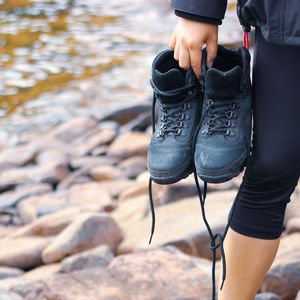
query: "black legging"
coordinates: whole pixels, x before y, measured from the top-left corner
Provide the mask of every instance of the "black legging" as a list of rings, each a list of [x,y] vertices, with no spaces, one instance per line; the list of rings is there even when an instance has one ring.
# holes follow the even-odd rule
[[[300,173],[300,47],[294,46],[282,46],[266,42],[261,34],[260,30],[256,29],[253,63],[253,99],[254,103],[253,118],[253,149],[243,177],[243,183],[240,187],[240,196],[237,202],[230,227],[237,232],[248,236],[265,239],[276,239],[281,235],[283,228],[283,223],[286,206],[297,184]]]

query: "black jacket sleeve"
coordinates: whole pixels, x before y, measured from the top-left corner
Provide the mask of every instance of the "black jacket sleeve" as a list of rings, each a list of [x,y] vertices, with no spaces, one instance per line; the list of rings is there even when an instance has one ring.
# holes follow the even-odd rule
[[[223,19],[224,17],[227,5],[227,0],[171,0],[171,5],[174,9],[193,14],[205,17],[213,18],[218,19]]]
[[[208,17],[198,15],[189,13],[175,9],[174,11],[175,15],[179,16],[180,17],[197,21],[206,23],[220,25],[222,24],[222,20],[220,19],[219,19]]]

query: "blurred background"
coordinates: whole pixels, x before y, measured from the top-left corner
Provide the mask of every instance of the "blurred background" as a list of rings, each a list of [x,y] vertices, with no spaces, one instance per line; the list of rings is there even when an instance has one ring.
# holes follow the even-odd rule
[[[152,92],[149,82],[151,64],[155,56],[166,47],[177,20],[167,0],[55,0],[0,0],[0,300],[102,300],[121,299],[148,300],[211,299],[211,254],[209,248],[209,237],[200,215],[200,208],[192,177],[188,178],[175,185],[154,187],[157,220],[156,231],[151,245],[148,244],[151,224],[147,191],[148,179],[146,157],[151,131],[150,127]],[[300,198],[289,205],[285,222],[285,239],[278,259],[269,273],[261,290],[267,298],[267,292],[275,293],[284,300],[295,299],[300,283],[300,272],[292,268],[289,260],[280,260],[288,252],[294,266],[300,265],[299,243],[292,242],[300,239]],[[221,231],[225,227],[228,213],[242,178],[242,173],[228,183],[208,186],[207,217],[214,230]],[[225,19],[220,29],[219,43],[229,47],[242,46],[242,33],[236,14],[235,1],[229,1]],[[294,279],[284,281],[283,274]],[[292,197],[299,198],[298,188]]]

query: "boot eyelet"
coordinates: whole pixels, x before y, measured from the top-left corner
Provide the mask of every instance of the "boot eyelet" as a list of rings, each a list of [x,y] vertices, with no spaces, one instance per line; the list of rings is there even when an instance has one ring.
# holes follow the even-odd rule
[[[229,120],[227,120],[225,124],[226,124],[226,127],[229,127],[231,125],[231,121]]]
[[[214,104],[214,101],[212,99],[208,99],[208,105],[210,105]]]
[[[234,112],[230,111],[225,113],[227,118],[230,118],[228,119],[232,118],[233,114],[233,113]]]

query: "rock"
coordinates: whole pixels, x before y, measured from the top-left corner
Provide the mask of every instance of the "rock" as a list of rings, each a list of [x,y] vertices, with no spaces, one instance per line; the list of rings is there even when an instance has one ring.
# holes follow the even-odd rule
[[[65,230],[61,232],[43,252],[43,261],[46,263],[51,263],[59,261],[66,256],[81,252],[101,245],[108,245],[114,252],[123,238],[122,232],[115,220],[107,213],[85,213],[78,216]]]
[[[141,114],[131,121],[125,125],[120,128],[120,133],[123,133],[131,131],[144,131],[148,128],[147,127],[151,125],[151,111],[144,112],[146,113]]]
[[[24,278],[32,279],[36,279],[40,280],[41,279],[45,279],[51,276],[51,275],[59,273],[61,270],[61,265],[57,263],[58,264],[50,264],[41,266],[36,268],[29,271],[24,274]]]
[[[120,179],[116,180],[102,182],[100,183],[101,187],[102,187],[112,196],[110,197],[116,198],[124,191],[129,188],[136,185],[136,181],[132,180]]]
[[[132,120],[138,117],[141,113],[148,112],[151,108],[151,104],[146,102],[144,103],[138,102],[140,103],[134,103],[130,104],[126,103],[123,107],[119,105],[115,106],[110,109],[101,112],[101,116],[97,118],[100,121],[105,121],[112,120],[122,125],[127,123]]]
[[[21,186],[17,189],[14,191],[9,191],[1,194],[0,197],[0,208],[6,208],[14,206],[20,201],[31,196],[35,196],[47,193],[51,191],[52,187],[48,184],[32,184],[34,185],[29,185]]]
[[[119,256],[112,260],[108,268],[100,267],[96,267],[64,274],[55,274],[44,279],[40,280],[33,280],[25,277],[22,281],[11,280],[5,283],[0,282],[0,289],[4,288],[9,291],[17,293],[29,300],[47,299],[50,300],[99,300],[99,295],[101,295],[101,300],[107,300],[111,299],[118,300],[130,299],[139,300],[164,300],[191,299],[211,300],[211,262],[205,259],[188,256],[172,246],[166,246],[166,247]],[[216,275],[218,281],[218,273]]]
[[[106,211],[110,211],[114,209],[115,205],[112,201],[112,199],[107,190],[102,187],[99,183],[93,182],[88,183],[73,185],[69,191],[66,201],[69,205],[72,205],[82,207],[87,207],[93,210],[98,211],[104,210]]]
[[[3,171],[9,168],[21,167],[28,163],[32,161],[36,153],[36,148],[30,145],[22,145],[24,146],[19,146],[12,148],[7,148],[4,150],[0,152],[0,170]]]
[[[83,116],[79,116],[79,117],[72,118],[71,120],[57,126],[56,126],[51,130],[47,136],[48,137],[56,139],[66,144],[69,144],[73,142],[77,139],[84,135],[88,132],[93,130],[96,128],[97,124],[96,120],[90,117]]]
[[[29,166],[21,168],[10,169],[5,171],[0,174],[0,187],[14,186],[19,184],[35,182],[38,183],[42,183],[42,182],[54,184],[65,178],[69,172],[68,168],[64,165],[49,162],[49,163],[41,165],[37,165]]]
[[[65,178],[56,186],[56,190],[65,190],[69,189],[72,185],[86,183],[91,181],[90,177],[88,176],[90,168],[91,167],[84,167],[74,171],[71,173]]]
[[[54,213],[43,216],[39,218],[32,223],[28,225],[21,228],[10,235],[10,238],[13,238],[25,236],[47,236],[54,235],[59,233],[69,225],[76,217],[81,211],[79,207],[69,207]]]
[[[85,251],[81,253],[73,255],[64,259],[61,264],[62,266],[62,271],[65,272],[72,272],[77,270],[81,270],[89,268],[98,267],[98,266],[105,267],[109,265],[110,261],[114,258],[114,254],[113,253],[109,247],[105,245],[100,246],[87,251]]]
[[[41,165],[46,164],[50,163],[48,162],[54,163],[60,165],[68,165],[68,157],[64,152],[56,150],[44,150],[36,156],[36,163]]]
[[[32,268],[38,266],[42,264],[41,254],[45,247],[49,244],[50,240],[49,238],[26,237],[28,238],[9,239],[5,239],[1,241],[0,255],[0,265],[5,266],[23,269],[27,269]]]
[[[135,179],[138,175],[147,170],[147,166],[146,159],[144,156],[132,156],[134,157],[129,157],[129,158],[121,162],[118,166],[118,167],[124,174],[127,178],[131,179]]]
[[[97,166],[102,166],[111,165],[117,163],[118,160],[116,158],[104,157],[96,157],[88,156],[84,156],[82,157],[77,157],[71,158],[71,162],[70,163],[72,168],[74,169],[85,168],[89,167],[90,168]]]
[[[151,226],[151,215],[149,212],[149,200],[146,195],[142,200],[140,197],[125,201],[131,203],[124,207],[122,202],[113,214],[113,215],[125,233],[124,239],[118,249],[118,253],[125,253],[143,249],[143,250],[169,244],[175,245],[183,251],[189,254],[207,258],[212,258],[212,252],[209,248],[210,239],[206,228],[202,218],[200,205],[197,197],[185,199],[177,202],[155,207],[156,219],[156,229],[153,237],[152,244],[148,244]],[[228,214],[233,201],[237,193],[236,191],[226,191],[222,192],[212,192],[207,195],[205,207],[206,215],[208,221],[214,233],[223,232],[227,223]],[[143,215],[147,217],[137,217],[131,220],[130,215],[132,215],[134,210],[132,208],[134,205],[145,208],[139,215]],[[217,254],[219,258],[220,253],[218,248]],[[144,201],[143,205],[140,201]]]
[[[52,300],[101,300],[124,300],[127,296],[123,289],[122,284],[118,282],[107,272],[106,268],[99,267],[80,271],[76,271],[71,273],[54,275],[41,282],[35,282],[31,284],[16,286],[12,289],[22,295],[28,295],[28,289],[30,292],[30,297],[26,297],[26,300],[45,300],[43,299]]]
[[[0,290],[0,300],[24,300],[24,298],[23,298],[19,295],[15,293],[5,292],[1,292]]]
[[[115,137],[117,133],[115,129],[106,128],[108,129],[97,130],[97,131],[92,133],[87,136],[76,141],[75,141],[70,149],[70,153],[75,156],[82,156],[90,154],[96,147],[106,145],[111,143]]]
[[[0,266],[0,280],[7,278],[20,276],[24,273],[23,270],[17,269],[18,268],[4,267]]]
[[[273,293],[261,293],[257,294],[254,300],[282,300],[279,296]]]
[[[178,299],[191,299],[211,300],[211,262],[205,259],[188,256],[172,246],[168,246],[153,250],[118,256],[112,260],[108,268],[109,273],[119,282],[123,284],[130,299],[147,299],[151,300]]]
[[[137,183],[137,184],[131,187],[130,187],[121,193],[119,197],[119,202],[123,202],[141,195],[148,195],[148,182],[147,184],[143,183]],[[153,183],[154,196],[158,198],[158,194],[162,195],[162,191],[165,191],[168,187],[164,185],[160,185]]]
[[[24,200],[20,202],[17,206],[19,214],[23,224],[27,224],[32,222],[38,218],[38,217],[46,214],[53,213],[61,209],[66,207],[67,205],[65,201],[65,195],[51,193],[37,197],[31,197]]]
[[[109,148],[108,150],[108,154],[112,156],[123,158],[127,158],[136,155],[142,155],[146,156],[150,140],[148,135],[138,132],[128,132],[116,138]]]
[[[300,288],[300,233],[294,233],[285,237],[281,240],[277,254],[275,259],[272,265],[265,278],[261,291],[264,292],[272,292],[277,294],[284,300],[291,300],[295,298],[297,293]]]
[[[298,184],[295,189],[291,196],[290,200],[286,208],[286,210],[284,218],[284,224],[287,225],[287,223],[290,219],[295,218],[300,218],[300,184]]]
[[[296,217],[292,218],[287,221],[286,228],[286,233],[289,234],[296,232],[300,232],[300,219],[299,217]]]
[[[90,174],[91,178],[96,181],[101,181],[117,179],[124,177],[125,177],[122,171],[119,169],[115,167],[111,166],[100,166],[91,169]]]

